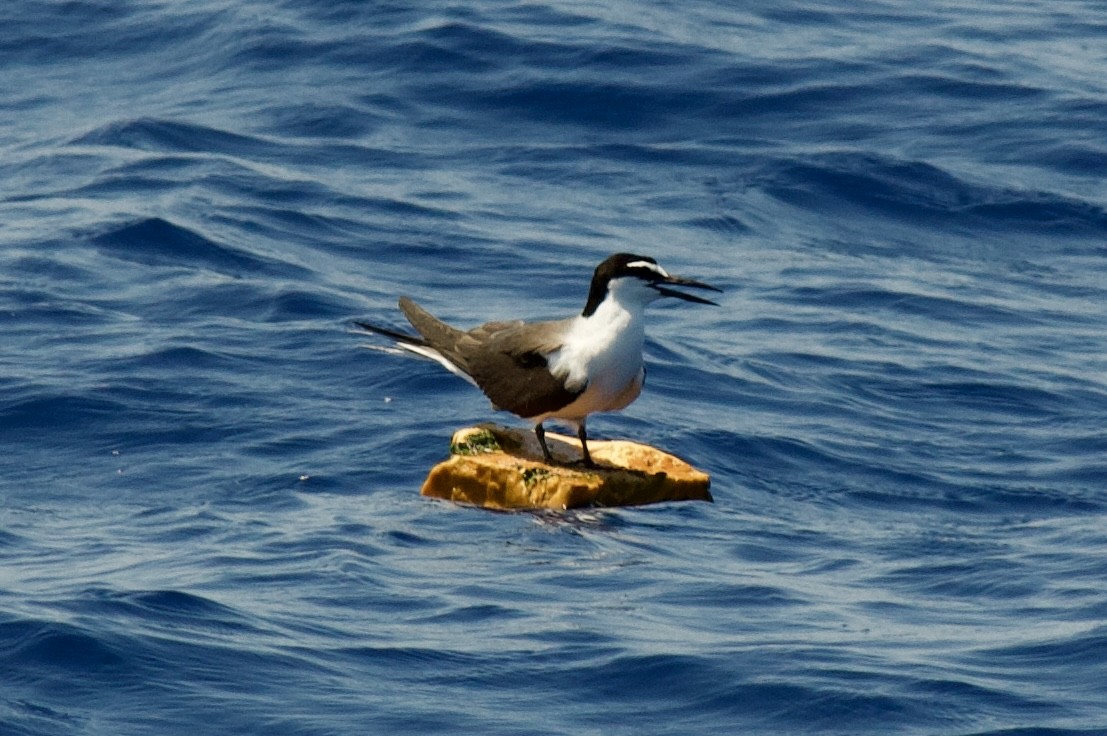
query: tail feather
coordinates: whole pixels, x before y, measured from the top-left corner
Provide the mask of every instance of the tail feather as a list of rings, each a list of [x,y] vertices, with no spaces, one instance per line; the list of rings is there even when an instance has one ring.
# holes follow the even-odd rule
[[[411,324],[424,339],[425,343],[445,353],[452,352],[464,332],[449,325],[438,319],[407,297],[401,297],[399,301],[399,307]]]
[[[422,338],[364,322],[356,321],[353,323],[368,332],[381,335],[387,337],[405,345],[426,346],[427,342]]]
[[[437,362],[451,372],[476,386],[475,381],[461,365],[460,357],[435,347],[432,343],[437,338],[451,340],[462,333],[437,319],[405,297],[400,300],[401,309],[412,323],[424,336],[419,337],[376,325],[358,321],[353,323],[368,332],[383,336],[395,341],[398,347]]]

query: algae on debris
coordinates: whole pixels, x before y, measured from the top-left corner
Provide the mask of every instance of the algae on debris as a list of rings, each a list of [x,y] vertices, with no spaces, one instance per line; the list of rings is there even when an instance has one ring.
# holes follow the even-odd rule
[[[450,454],[455,455],[474,455],[501,451],[500,445],[494,433],[486,428],[473,428],[477,430],[466,434],[457,439],[461,433],[456,433],[450,447]]]

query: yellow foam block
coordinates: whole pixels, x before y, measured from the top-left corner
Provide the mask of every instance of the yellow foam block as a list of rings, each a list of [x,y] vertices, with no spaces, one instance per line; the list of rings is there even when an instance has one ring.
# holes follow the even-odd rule
[[[544,436],[557,465],[543,463],[541,450],[532,431],[487,424],[460,430],[454,434],[451,445],[451,457],[433,468],[422,486],[422,495],[493,509],[565,509],[592,506],[623,506],[687,500],[712,501],[709,476],[680,459],[650,446],[628,441],[589,440],[590,452],[597,468],[586,468],[581,463],[580,443],[576,438],[550,433]]]

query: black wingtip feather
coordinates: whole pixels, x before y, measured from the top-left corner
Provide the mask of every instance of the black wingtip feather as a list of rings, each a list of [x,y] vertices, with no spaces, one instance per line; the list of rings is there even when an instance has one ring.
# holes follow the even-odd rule
[[[390,329],[355,320],[353,323],[367,332],[384,336],[402,343],[424,346],[427,345],[426,341],[419,337],[400,332]]]

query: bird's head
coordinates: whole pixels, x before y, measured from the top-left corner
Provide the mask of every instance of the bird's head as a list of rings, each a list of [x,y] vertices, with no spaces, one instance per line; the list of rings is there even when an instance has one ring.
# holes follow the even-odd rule
[[[716,302],[669,287],[675,286],[721,292],[718,288],[705,283],[680,277],[670,274],[651,257],[624,253],[618,253],[609,257],[597,266],[593,276],[588,301],[583,312],[585,318],[594,312],[605,299],[612,295],[628,305],[644,305],[663,297],[672,297],[691,302],[718,306]]]

